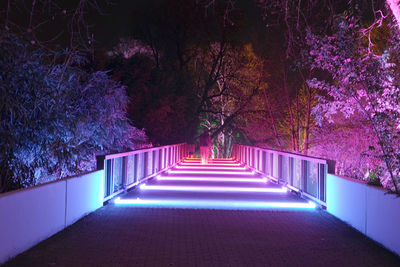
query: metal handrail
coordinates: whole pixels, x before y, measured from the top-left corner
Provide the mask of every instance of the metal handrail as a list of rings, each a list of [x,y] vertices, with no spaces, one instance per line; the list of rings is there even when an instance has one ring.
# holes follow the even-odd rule
[[[170,168],[187,156],[192,149],[192,146],[184,143],[171,145],[143,149],[120,153],[97,156],[97,169],[104,169],[104,184],[105,188],[104,193],[104,201],[106,201],[134,186],[143,182]]]
[[[105,159],[109,159],[121,157],[138,154],[161,149],[173,145],[169,145],[165,146],[161,146],[148,148],[141,149],[125,152],[117,153],[106,155],[105,154]],[[179,144],[174,144],[177,145],[183,145],[186,143],[181,143]]]
[[[237,144],[235,144],[232,154],[232,157],[256,171],[277,182],[285,185],[293,190],[318,202],[323,205],[326,205],[326,181],[327,173],[334,173],[335,161],[302,155],[289,152],[275,150]]]

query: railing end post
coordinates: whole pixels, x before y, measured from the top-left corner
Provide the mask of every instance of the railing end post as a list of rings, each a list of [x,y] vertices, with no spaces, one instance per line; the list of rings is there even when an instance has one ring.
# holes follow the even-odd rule
[[[97,155],[96,158],[97,164],[96,169],[99,170],[103,170],[104,168],[105,155]]]
[[[331,174],[335,174],[335,169],[336,161],[334,160],[327,160],[327,163],[328,167],[327,172]]]

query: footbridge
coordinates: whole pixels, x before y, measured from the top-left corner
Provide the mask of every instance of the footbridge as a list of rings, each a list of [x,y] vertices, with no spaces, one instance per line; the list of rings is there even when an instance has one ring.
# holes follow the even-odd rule
[[[329,168],[334,168],[332,162],[322,159],[241,145],[235,145],[233,149],[232,158],[226,159],[210,159],[209,164],[201,164],[200,159],[192,157],[194,150],[193,145],[181,144],[177,145],[105,156],[98,159],[100,168],[105,168],[105,200],[113,199],[114,203],[118,205],[130,205],[148,207],[200,208],[223,209],[314,209],[318,207],[324,207],[326,203],[326,176]],[[130,192],[115,198],[115,196],[128,191]]]
[[[399,214],[386,209],[389,205],[376,206],[384,195],[364,184],[331,175],[335,164],[328,160],[244,145],[235,145],[230,159],[210,159],[208,164],[200,164],[200,159],[194,157],[194,145],[177,144],[97,157],[98,171],[20,191],[8,193],[0,198],[0,264],[6,261],[5,266],[236,266],[399,266],[400,261],[395,252],[400,251],[397,219],[385,219]],[[381,246],[365,235],[370,236],[389,249]],[[367,205],[371,196],[373,205]],[[337,218],[350,223],[352,227]]]

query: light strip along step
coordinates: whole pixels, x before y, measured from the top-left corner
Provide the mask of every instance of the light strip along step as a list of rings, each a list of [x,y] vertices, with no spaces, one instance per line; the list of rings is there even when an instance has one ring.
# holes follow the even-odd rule
[[[238,170],[237,172],[231,171],[206,171],[200,172],[202,171],[178,170],[169,170],[166,172],[173,174],[215,174],[226,175],[224,174],[231,175],[252,175],[256,173],[253,171],[242,171]]]
[[[195,166],[212,167],[241,167],[244,165],[239,163],[231,164],[210,164],[192,163],[188,163],[182,162],[178,164],[181,166]]]
[[[283,187],[279,188],[259,188],[239,187],[235,187],[213,186],[176,186],[152,185],[142,184],[140,187],[141,190],[160,190],[179,191],[183,191],[216,192],[253,192],[276,193],[286,193],[287,189]]]
[[[173,200],[151,199],[122,199],[119,197],[114,200],[114,204],[121,205],[131,205],[139,207],[158,207],[191,208],[223,209],[307,209],[311,210],[316,208],[316,204],[310,201],[308,202],[268,202],[246,201],[232,201],[210,200],[203,200],[201,199],[193,201],[194,200]]]
[[[227,177],[222,178],[202,177],[183,177],[163,176],[157,176],[157,180],[179,181],[198,181],[219,182],[258,182],[263,183],[267,182],[267,178],[235,178]]]
[[[238,171],[242,170],[246,170],[248,168],[245,166],[237,166],[239,167],[231,166],[224,167],[218,166],[200,166],[202,165],[197,166],[189,165],[185,166],[181,165],[176,165],[175,168],[182,169],[197,169],[214,170],[238,170]]]

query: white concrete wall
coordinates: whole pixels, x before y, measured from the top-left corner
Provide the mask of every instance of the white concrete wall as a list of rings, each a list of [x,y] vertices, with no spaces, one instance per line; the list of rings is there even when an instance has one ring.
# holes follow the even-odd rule
[[[65,180],[60,182],[52,183],[16,192],[0,197],[0,263],[4,262],[10,257],[14,256],[26,250],[46,238],[61,230],[65,227]]]
[[[366,233],[366,193],[367,187],[362,183],[348,179],[328,174],[327,177],[327,211],[339,218],[343,221],[351,225],[362,233]]]
[[[364,234],[378,242],[390,250],[400,255],[400,198],[392,194],[387,194],[386,191],[378,187],[370,186],[365,183],[353,179],[327,174],[327,211],[355,228]]]
[[[104,190],[104,171],[97,171],[81,176],[62,180],[29,188],[11,192],[0,195],[0,264],[26,250],[63,229],[84,215],[102,206],[102,198]]]
[[[367,190],[367,204],[366,235],[370,237],[396,253],[400,256],[400,198],[393,194],[388,194],[381,189],[369,186]]]
[[[66,226],[69,226],[82,217],[95,210],[103,206],[104,190],[104,173],[103,169],[98,171],[94,172],[77,177],[71,178],[66,180],[66,197]]]

